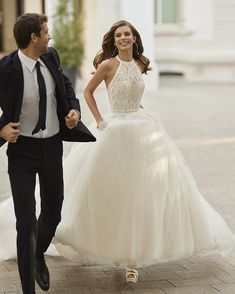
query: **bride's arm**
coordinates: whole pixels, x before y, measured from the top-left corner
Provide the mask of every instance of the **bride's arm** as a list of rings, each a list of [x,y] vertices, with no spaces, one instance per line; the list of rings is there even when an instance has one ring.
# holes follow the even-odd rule
[[[108,60],[103,62],[99,65],[99,66],[97,70],[85,88],[84,92],[84,96],[87,104],[95,119],[97,123],[97,127],[99,127],[99,126],[102,121],[102,117],[97,106],[93,93],[103,80],[106,80],[109,70],[109,67]]]

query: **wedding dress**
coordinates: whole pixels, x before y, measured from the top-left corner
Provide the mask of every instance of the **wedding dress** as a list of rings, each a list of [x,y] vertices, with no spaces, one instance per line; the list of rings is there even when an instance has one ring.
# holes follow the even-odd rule
[[[217,249],[222,253],[234,246],[234,237],[222,218],[207,202],[200,194],[190,170],[181,154],[174,143],[164,130],[159,119],[144,111],[140,106],[144,85],[143,79],[139,69],[134,60],[127,62],[121,60],[117,57],[119,64],[118,70],[107,88],[112,112],[104,118],[106,126],[101,131],[93,129],[98,142],[75,146],[65,160],[64,165],[65,183],[66,191],[62,217],[62,221],[57,230],[56,239],[63,244],[68,244],[76,251],[88,256],[94,256],[118,263],[129,264],[142,264],[161,261],[168,261],[188,256],[199,251]]]
[[[142,265],[154,262],[169,261],[189,256],[198,252],[207,252],[217,250],[222,254],[234,247],[234,239],[233,235],[222,218],[207,202],[199,192],[191,172],[182,155],[174,143],[164,130],[159,119],[154,117],[140,107],[144,84],[140,71],[134,60],[127,62],[121,60],[117,57],[119,64],[116,74],[108,86],[108,92],[112,112],[104,117],[104,126],[101,131],[94,126],[90,128],[97,138],[95,143],[75,143],[64,161],[65,198],[62,213],[62,220],[57,230],[54,242],[61,255],[72,259],[83,256],[101,259],[117,263]],[[13,256],[12,248],[6,246],[13,242],[11,235],[1,228],[8,226],[13,217],[9,218],[10,212],[5,212],[13,203],[8,199],[0,205],[0,239],[5,241],[5,245],[0,243],[0,259],[5,259]]]

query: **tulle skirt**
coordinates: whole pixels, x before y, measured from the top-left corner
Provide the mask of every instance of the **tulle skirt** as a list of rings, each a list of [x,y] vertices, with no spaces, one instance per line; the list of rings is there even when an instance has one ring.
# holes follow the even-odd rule
[[[125,113],[113,113],[105,117],[106,127],[100,131],[93,126],[92,130],[97,138],[97,142],[85,144],[75,144],[64,162],[65,192],[65,199],[62,214],[62,221],[58,228],[56,236],[57,241],[70,247],[82,256],[92,256],[117,263],[142,265],[154,262],[164,262],[189,256],[197,252],[217,250],[223,254],[234,246],[234,237],[222,218],[207,202],[199,192],[191,172],[182,155],[164,130],[159,119],[153,117],[141,109],[137,112]],[[70,258],[71,251],[58,245],[58,249],[64,255]]]
[[[100,131],[94,125],[90,128],[97,138],[97,142],[85,143],[74,143],[71,150],[64,160],[65,197],[62,212],[62,220],[58,227],[54,241],[55,246],[50,247],[49,254],[60,254],[70,259],[76,259],[93,258],[97,260],[112,262],[125,265],[133,264],[138,265],[169,261],[189,256],[195,253],[219,252],[225,254],[234,247],[234,237],[222,218],[207,202],[199,192],[191,172],[184,159],[173,141],[169,137],[162,126],[160,121],[141,109],[137,112],[125,113],[111,113],[105,117],[106,127]],[[10,197],[0,203],[0,260],[16,257],[16,249],[15,240],[16,236],[14,211],[12,198]],[[9,184],[0,178],[5,197]],[[6,169],[6,157],[1,150],[0,157]],[[37,202],[39,202],[39,192],[37,186],[36,191]]]

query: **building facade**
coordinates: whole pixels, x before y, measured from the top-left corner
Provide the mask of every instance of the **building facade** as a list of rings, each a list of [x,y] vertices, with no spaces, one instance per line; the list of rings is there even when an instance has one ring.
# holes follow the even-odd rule
[[[13,25],[17,17],[23,13],[27,11],[36,12],[44,12],[45,10],[45,1],[43,0],[32,0],[34,1],[28,0],[0,0],[0,52],[8,52],[16,48],[16,46],[13,35],[12,30]]]
[[[235,33],[235,0],[229,0],[140,0],[78,0],[82,8],[83,30],[83,36],[85,48],[85,56],[81,72],[83,79],[89,78],[92,67],[92,61],[95,55],[100,48],[103,35],[116,20],[125,19],[131,22],[140,33],[144,44],[146,56],[150,58],[153,70],[148,79],[148,88],[156,88],[158,84],[158,73],[165,74],[179,74],[190,80],[213,81],[235,81],[235,41],[233,37]],[[0,51],[7,52],[15,48],[15,44],[12,32],[12,26],[17,16],[24,12],[45,12],[49,17],[49,27],[53,33],[53,23],[52,18],[55,6],[59,0],[0,0]]]
[[[155,57],[161,73],[176,74],[183,74],[187,80],[212,81],[235,81],[235,39],[232,37],[235,33],[235,1],[231,0],[158,0],[154,0],[155,4]]]

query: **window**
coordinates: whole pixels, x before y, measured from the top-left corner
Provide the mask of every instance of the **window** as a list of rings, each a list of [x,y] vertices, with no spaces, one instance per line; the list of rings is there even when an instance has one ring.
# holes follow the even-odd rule
[[[156,25],[173,24],[178,24],[180,21],[180,1],[182,0],[154,0],[154,18]]]
[[[18,0],[20,1],[16,1],[16,4],[17,16],[21,16],[19,15],[23,14],[24,10],[24,1],[22,0]]]

